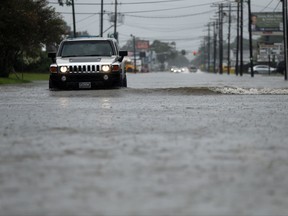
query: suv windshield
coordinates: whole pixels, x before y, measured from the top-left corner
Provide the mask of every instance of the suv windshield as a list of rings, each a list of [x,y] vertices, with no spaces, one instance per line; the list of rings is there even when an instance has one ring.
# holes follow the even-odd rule
[[[62,44],[61,52],[60,50],[59,56],[64,57],[86,56],[109,56],[114,55],[114,51],[109,41],[67,41]]]

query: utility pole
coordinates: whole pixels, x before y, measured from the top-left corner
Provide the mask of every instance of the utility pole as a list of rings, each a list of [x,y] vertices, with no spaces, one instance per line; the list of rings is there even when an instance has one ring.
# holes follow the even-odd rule
[[[73,23],[73,36],[75,39],[76,35],[76,28],[75,13],[75,9],[74,0],[72,0],[72,9]]]
[[[132,37],[133,41],[133,48],[134,62],[134,73],[136,73],[136,67],[137,69],[136,62],[136,41],[135,36],[131,34],[130,36]]]
[[[218,19],[218,23],[219,45],[219,67],[218,65],[219,73],[222,74],[223,74],[223,63],[224,57],[223,36],[224,16],[227,16],[226,9],[224,12],[224,8],[229,8],[228,9],[228,14],[229,12],[228,19],[228,25],[229,23],[228,30],[228,47],[227,52],[228,50],[227,60],[228,64],[227,65],[227,73],[229,76],[230,72],[231,64],[230,55],[230,51],[231,45],[230,47],[231,41],[231,27],[232,19],[231,15],[232,9],[231,2],[228,2],[228,4],[221,3],[219,4],[214,4],[218,6],[219,10]],[[235,1],[238,2],[238,0]]]
[[[100,37],[103,37],[103,14],[104,10],[103,3],[104,5],[103,0],[101,0],[101,6],[100,21]]]
[[[228,63],[227,66],[228,67],[227,74],[230,75],[231,60],[230,59],[230,51],[231,35],[231,2],[228,7],[229,7],[228,25],[228,46],[227,50],[228,48],[227,63]]]
[[[243,9],[243,0],[240,0],[240,76],[243,76],[243,17],[244,19],[243,13],[244,9],[243,11],[244,7]]]
[[[214,48],[213,53],[214,57],[213,62],[213,67],[214,73],[217,73],[216,68],[217,52],[217,31],[216,33],[217,25],[217,21],[215,21],[213,25],[213,34],[214,32],[213,40]]]
[[[220,62],[219,64],[223,65],[224,54],[223,53],[223,32],[224,20],[224,16],[228,17],[228,32],[227,41],[228,39],[227,56],[227,72],[228,76],[230,74],[231,66],[231,57],[230,53],[231,47],[231,34],[232,12],[232,2],[228,2],[228,4],[220,4],[219,15],[220,22],[219,41],[219,62]],[[223,71],[223,67],[220,68],[220,73],[224,72]],[[224,8],[228,8],[228,11],[225,9],[224,11]],[[227,11],[228,12],[228,16],[227,15]]]
[[[201,61],[204,65],[205,70],[207,66],[207,60],[206,56],[207,56],[205,52],[207,49],[205,38],[204,36],[203,45],[203,50],[204,52],[202,56],[201,54]]]
[[[223,4],[219,4],[219,73],[222,74],[223,74]]]
[[[214,25],[214,73],[218,73],[216,72],[218,71],[221,75],[223,72],[223,3],[213,3],[212,7],[218,7],[218,18]],[[219,55],[218,62],[218,70],[217,70],[216,69],[217,53],[217,51]],[[219,49],[217,49],[217,30],[218,32]]]
[[[240,29],[239,31],[240,25],[240,5],[239,1],[236,0],[237,4],[237,29],[236,44],[236,62],[235,69],[236,69],[235,73],[238,77],[239,71],[239,40],[240,42],[239,38],[240,39],[239,35]]]
[[[210,52],[211,48],[210,37],[211,37],[210,32],[210,27],[211,23],[208,23],[208,70],[206,71],[210,72]]]
[[[287,13],[288,12],[287,9],[287,0],[281,0],[283,4],[283,29],[284,45],[284,56],[285,66],[284,79],[287,81],[288,62],[288,47],[287,49],[288,43],[288,38],[286,37],[288,37],[287,33],[288,35],[287,29],[288,31],[287,24],[288,24],[287,21],[288,18]]]
[[[251,9],[251,0],[249,0],[247,1],[248,5],[248,18],[249,22],[248,20],[249,30],[249,43],[250,59],[250,63],[251,77],[254,77],[253,62],[253,48],[252,31],[252,21],[251,16],[252,18]],[[269,70],[270,68],[270,63],[269,65]]]
[[[118,40],[117,25],[117,3],[118,5],[117,0],[115,0],[115,10],[114,25],[114,37],[117,41]]]

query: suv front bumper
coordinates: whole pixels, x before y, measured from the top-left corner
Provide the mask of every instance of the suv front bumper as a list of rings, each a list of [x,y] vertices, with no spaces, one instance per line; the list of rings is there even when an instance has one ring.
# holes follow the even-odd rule
[[[49,84],[49,88],[53,88],[66,89],[76,88],[77,89],[81,83],[90,83],[90,87],[87,88],[100,88],[116,86],[121,86],[121,80],[122,78],[120,73],[119,72],[115,73],[111,72],[112,73],[95,73],[91,74],[87,73],[79,74],[80,73],[70,74],[66,74],[54,73],[50,74]]]

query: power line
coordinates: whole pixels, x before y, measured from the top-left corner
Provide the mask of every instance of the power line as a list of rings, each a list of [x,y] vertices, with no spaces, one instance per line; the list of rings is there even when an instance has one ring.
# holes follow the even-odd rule
[[[172,28],[162,28],[158,26],[157,28],[157,26],[153,27],[143,27],[143,26],[127,24],[125,22],[125,26],[128,26],[129,27],[142,29],[155,32],[156,29],[158,33],[159,32],[173,32],[178,31],[176,32],[183,31],[191,31],[191,29],[195,30],[196,29],[202,29],[203,27],[203,25],[194,27],[187,27],[187,24],[185,28],[184,27],[178,28],[170,27]]]
[[[127,14],[144,13],[155,12],[168,11],[173,10],[184,9],[198,7],[204,6],[211,5],[211,3],[205,3],[203,4],[199,4],[187,6],[171,8],[161,9],[154,10],[138,11],[125,11],[120,13],[123,13]],[[91,13],[85,12],[87,13],[80,13],[83,14],[93,14]],[[59,13],[67,14],[67,12],[61,12]],[[98,13],[92,13],[95,14],[100,14]],[[219,3],[221,2],[223,1],[219,1]]]
[[[164,0],[162,1],[157,1],[143,2],[136,2],[124,3],[120,3],[121,5],[134,4],[154,4],[168,2],[175,2],[186,1],[184,0]]]
[[[274,13],[276,10],[279,6],[281,2],[280,0],[273,11]]]
[[[131,15],[125,15],[127,16],[139,18],[160,19],[178,18],[188,17],[200,15],[207,14],[213,12],[215,12],[215,9],[207,11],[191,14],[182,15],[166,16],[147,16]]]
[[[99,12],[95,13],[87,12],[77,12],[74,14],[81,15],[96,15],[101,13]],[[66,14],[72,14],[72,12],[59,12],[57,13]]]
[[[251,6],[258,7],[259,8],[263,8],[263,5],[251,4]],[[275,9],[268,6],[269,7],[265,8],[267,9],[267,8],[273,10],[271,9]]]
[[[169,41],[190,41],[197,40],[203,36],[199,36],[187,38],[188,37],[184,38],[159,38],[156,36],[154,37],[141,37],[142,39],[153,40]],[[130,35],[126,35],[122,33],[119,34],[125,36],[129,38],[131,37]]]
[[[270,6],[274,0],[272,0],[259,12],[262,12]]]
[[[96,15],[97,14],[94,14],[90,15],[76,22],[77,23],[79,23],[92,17]]]
[[[215,12],[215,9],[207,11],[191,14],[182,15],[168,16],[148,16],[132,15],[126,14],[125,16],[131,17],[142,18],[163,19],[168,18],[166,19],[171,18],[178,18],[194,16],[205,14],[212,13],[210,12]],[[83,15],[94,15],[101,14],[98,12],[94,13],[88,12],[77,12],[74,14]],[[72,12],[60,12],[58,13],[65,14],[72,14]],[[106,13],[109,13],[107,10]],[[124,14],[126,13],[122,13],[120,14]]]
[[[163,9],[154,10],[140,11],[132,11],[122,12],[127,14],[138,13],[142,13],[153,12],[166,11],[173,10],[184,9],[198,7],[204,6],[211,5],[211,3],[204,3],[206,4],[201,4],[186,6],[173,8]],[[221,2],[223,1],[219,1],[219,3]]]
[[[125,5],[142,4],[153,4],[162,3],[169,2],[173,2],[186,1],[184,0],[164,0],[160,1],[156,1],[142,2],[134,2],[120,3],[118,4]],[[76,5],[101,5],[101,3],[87,3],[81,2],[83,3],[73,3]],[[48,1],[49,4],[55,4],[59,5],[59,3],[57,2],[52,1]],[[103,5],[112,5],[116,4],[112,2],[110,3],[103,3]]]
[[[202,36],[196,36],[198,37],[184,38],[165,38],[167,39],[163,38],[160,38],[160,39],[156,37],[142,37],[140,38],[147,39],[155,40],[155,39],[163,41],[191,41],[200,39]]]

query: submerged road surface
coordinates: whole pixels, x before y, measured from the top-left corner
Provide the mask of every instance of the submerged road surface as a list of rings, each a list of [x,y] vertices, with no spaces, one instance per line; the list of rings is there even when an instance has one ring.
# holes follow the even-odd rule
[[[37,82],[30,84],[0,86],[0,215],[46,216],[83,216],[87,215],[116,216],[168,216],[207,215],[212,216],[235,215],[283,216],[288,214],[288,90],[288,85],[282,77],[241,77],[200,73],[186,74],[158,73],[128,74],[128,89],[73,91],[48,91],[48,82]]]

